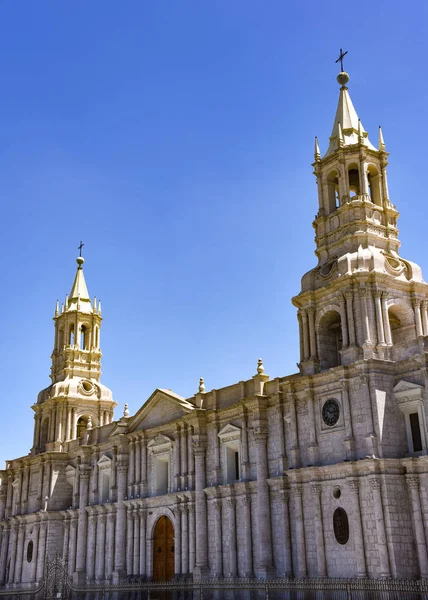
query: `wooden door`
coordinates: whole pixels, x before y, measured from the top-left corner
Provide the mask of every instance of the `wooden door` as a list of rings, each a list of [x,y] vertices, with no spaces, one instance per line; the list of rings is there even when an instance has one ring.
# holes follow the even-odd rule
[[[174,577],[174,531],[172,523],[169,518],[165,516],[161,516],[155,527],[154,536],[153,559],[153,579],[157,581],[161,580],[166,581]]]

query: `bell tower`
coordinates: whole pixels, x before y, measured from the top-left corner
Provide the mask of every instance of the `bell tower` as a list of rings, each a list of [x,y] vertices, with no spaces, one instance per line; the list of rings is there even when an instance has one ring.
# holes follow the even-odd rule
[[[66,298],[60,309],[57,300],[54,319],[55,332],[51,371],[52,385],[40,392],[36,404],[32,407],[35,412],[34,444],[33,442],[32,454],[48,451],[64,451],[68,442],[80,438],[84,439],[85,432],[95,426],[107,424],[113,420],[113,410],[116,404],[113,400],[111,391],[100,383],[101,367],[100,331],[102,319],[100,302],[95,299],[91,302],[86,284],[83,270],[84,258],[80,256],[76,259],[77,270],[70,294]]]
[[[337,108],[327,150],[323,156],[316,137],[313,168],[317,183],[319,208],[314,220],[317,266],[303,276],[300,294],[292,299],[298,310],[300,341],[300,369],[302,374],[310,374],[363,359],[398,360],[403,355],[419,351],[418,339],[428,335],[428,287],[423,280],[420,267],[400,256],[397,223],[399,213],[390,200],[387,179],[388,156],[381,128],[379,128],[377,148],[373,145],[354,107],[348,91],[349,74],[342,70],[337,77],[340,88]]]

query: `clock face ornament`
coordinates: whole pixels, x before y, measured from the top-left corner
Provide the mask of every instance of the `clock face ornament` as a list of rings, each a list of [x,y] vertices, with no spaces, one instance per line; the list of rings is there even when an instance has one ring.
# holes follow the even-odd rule
[[[333,399],[328,399],[323,406],[322,411],[322,416],[324,423],[330,427],[336,425],[339,419],[340,413],[340,409],[339,405],[337,401]]]

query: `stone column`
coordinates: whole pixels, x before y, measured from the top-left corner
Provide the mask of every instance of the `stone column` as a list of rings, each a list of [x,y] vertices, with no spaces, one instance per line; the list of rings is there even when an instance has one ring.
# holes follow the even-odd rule
[[[194,504],[190,502],[188,505],[189,525],[189,574],[193,573],[195,566],[196,547],[195,524],[195,509]]]
[[[367,290],[364,288],[360,288],[359,292],[360,298],[362,319],[363,321],[363,326],[364,344],[370,345],[372,343],[370,333],[370,328],[368,312],[367,307]]]
[[[300,313],[300,311],[297,316],[299,331],[299,340],[300,358],[300,362],[303,362],[304,358],[303,332],[303,328],[302,317]]]
[[[181,489],[186,490],[188,486],[187,475],[188,468],[187,467],[188,460],[187,459],[187,449],[188,445],[187,440],[187,426],[183,423],[181,434]]]
[[[86,579],[86,560],[87,538],[87,528],[88,516],[85,508],[88,506],[88,489],[90,473],[90,467],[85,465],[80,465],[80,483],[79,506],[77,541],[75,584],[83,584]]]
[[[346,301],[347,318],[348,322],[349,346],[356,346],[355,327],[353,312],[353,298],[354,294],[352,290],[345,293]]]
[[[65,558],[68,556],[69,550],[70,527],[70,518],[66,512],[63,523],[64,531],[63,548],[62,553],[62,557]]]
[[[46,546],[47,530],[48,526],[47,522],[42,522],[40,526],[40,530],[39,545],[37,565],[36,574],[37,572],[36,578],[38,582],[42,581],[44,572],[44,566],[46,550]]]
[[[140,495],[141,497],[145,497],[147,494],[147,486],[148,488],[147,481],[147,443],[144,435],[141,441],[141,472]]]
[[[127,464],[118,459],[117,462],[117,480],[118,478],[117,495],[118,500],[117,503],[116,523],[115,540],[115,569],[113,573],[113,583],[119,583],[120,579],[125,576],[125,562],[126,516],[126,508],[124,504],[127,476]]]
[[[261,576],[266,577],[273,568],[272,559],[272,545],[271,522],[269,488],[267,481],[269,476],[268,472],[267,449],[266,445],[268,432],[264,428],[258,427],[254,432],[254,436],[256,444],[257,478],[257,515],[258,537],[258,546],[259,552],[257,569]]]
[[[349,385],[348,380],[342,378],[341,382],[343,407],[345,426],[345,432],[346,436],[344,442],[346,454],[346,459],[352,461],[356,459],[355,452],[355,442],[353,434],[352,416],[349,399]]]
[[[37,580],[37,569],[39,544],[40,524],[35,522],[34,527],[34,546],[33,557],[31,566],[30,581],[35,584]],[[68,546],[66,554],[63,554],[63,557],[67,556],[68,550]],[[69,521],[67,524],[67,531],[69,526]]]
[[[146,508],[139,508],[140,524],[140,559],[139,572],[140,576],[146,576]]]
[[[16,564],[14,582],[18,585],[21,581],[22,568],[23,558],[23,549],[24,543],[25,525],[22,523],[20,523],[19,528],[17,549],[16,560]]]
[[[379,451],[377,443],[377,440],[373,418],[372,405],[370,391],[370,386],[369,377],[365,375],[360,376],[361,385],[361,389],[365,406],[365,413],[368,431],[365,437],[367,448],[367,454],[373,457],[377,457],[379,455]]]
[[[236,532],[236,519],[235,506],[236,502],[234,498],[231,497],[226,499],[228,510],[228,515],[229,553],[229,566],[230,572],[225,575],[232,577],[237,577],[237,555]],[[246,528],[248,525],[246,523]]]
[[[194,435],[194,442],[195,468],[195,501],[196,523],[196,563],[194,571],[196,577],[201,577],[208,574],[208,559],[207,550],[208,544],[207,521],[207,511],[205,494],[204,489],[206,486],[205,464],[206,444],[206,437],[201,435]]]
[[[310,355],[311,358],[316,358],[317,356],[316,338],[315,329],[315,309],[312,307],[307,310],[309,326]]]
[[[19,528],[16,519],[13,519],[11,527],[11,540],[10,544],[11,548],[10,565],[8,576],[8,579],[6,583],[13,583],[14,581],[16,562],[17,555],[18,535]]]
[[[115,516],[113,513],[109,513],[107,519],[107,550],[106,573],[106,578],[111,579],[113,573],[114,567],[114,546],[115,524]]]
[[[340,310],[342,329],[342,334],[343,342],[342,344],[343,348],[348,347],[349,343],[348,328],[346,315],[345,298],[342,294],[339,297]]]
[[[252,536],[252,526],[251,503],[252,502],[250,493],[243,496],[243,518],[245,525],[245,577],[253,577],[253,559]]]
[[[376,478],[370,478],[370,483],[372,494],[375,516],[377,540],[376,547],[378,552],[380,564],[380,577],[390,577],[391,575],[388,552],[384,519],[381,489],[381,481]]]
[[[317,442],[316,428],[314,408],[314,395],[313,390],[311,387],[307,396],[308,417],[309,441],[308,453],[309,461],[310,465],[314,465],[318,464],[319,460],[318,451],[319,450]]]
[[[314,514],[315,540],[317,565],[317,573],[318,577],[326,577],[327,575],[326,559],[325,555],[323,523],[322,502],[322,486],[319,484],[311,484],[311,489],[313,496],[314,504],[313,502]]]
[[[218,417],[215,416],[211,431],[212,431],[214,435],[213,442],[213,463],[214,465],[212,475],[212,480],[214,483],[214,485],[222,485],[223,481],[221,466],[221,454],[220,441],[218,435],[220,428],[218,424]]]
[[[129,498],[133,497],[133,487],[134,481],[135,463],[134,458],[135,442],[132,438],[129,442],[129,457],[128,480],[128,491],[127,496]]]
[[[241,479],[245,481],[250,478],[250,466],[248,452],[248,439],[247,418],[245,409],[244,407],[242,417],[242,431],[241,450],[241,454],[242,474]]]
[[[428,559],[421,506],[419,489],[420,485],[419,477],[416,475],[406,475],[407,486],[408,488],[411,506],[414,533],[419,569],[419,576],[424,579],[428,578]]]
[[[5,585],[6,581],[5,582],[6,567],[8,552],[10,533],[10,525],[4,524],[2,531],[2,540],[0,556],[0,586]]]
[[[300,484],[293,484],[290,489],[293,500],[292,507],[292,517],[291,521],[294,525],[294,535],[292,535],[292,546],[293,570],[295,577],[307,577],[306,552],[303,511],[302,506],[302,489],[300,488]]]
[[[298,429],[296,412],[295,399],[294,395],[290,393],[287,395],[288,403],[288,414],[283,418],[289,425],[288,429],[289,447],[289,468],[296,468],[300,467],[300,454],[298,436]]]
[[[378,340],[378,344],[385,345],[385,336],[383,318],[382,313],[381,298],[382,294],[379,290],[375,290],[374,293],[375,308],[376,316],[377,332]]]
[[[173,459],[174,486],[174,491],[180,491],[180,442],[181,438],[180,433],[180,428],[176,425],[175,434],[174,452]]]
[[[182,533],[181,547],[182,551],[182,559],[181,561],[182,567],[181,571],[183,575],[187,575],[189,570],[189,547],[188,524],[188,515],[187,504],[185,503],[180,506],[181,513]]]
[[[98,518],[97,533],[97,542],[96,565],[96,576],[97,580],[102,581],[105,579],[105,565],[106,543],[106,518],[105,514],[101,514]]]
[[[281,490],[279,493],[279,497],[283,511],[284,537],[283,535],[284,545],[284,573],[285,577],[292,577],[293,573],[292,563],[291,542],[290,528],[289,507],[289,490]]]
[[[97,517],[95,514],[91,514],[88,518],[87,548],[86,567],[87,576],[88,580],[92,582],[95,578],[95,552],[97,545],[97,538],[96,534],[97,528]]]
[[[418,337],[423,335],[422,325],[421,314],[421,300],[417,299],[416,298],[413,302],[416,330],[416,334]]]
[[[215,530],[215,577],[223,577],[223,565],[222,542],[222,502],[220,498],[215,498],[213,502]]]
[[[77,519],[72,517],[70,525],[70,543],[69,566],[69,574],[70,576],[74,574],[76,567],[76,554],[77,532]]]
[[[138,437],[135,441],[135,483],[134,496],[140,496],[141,494],[140,486],[141,476],[141,441]]]
[[[133,525],[132,508],[128,506],[127,511],[127,520],[126,543],[126,571],[128,576],[132,575],[133,569]]]
[[[308,323],[308,317],[306,311],[302,309],[300,312],[302,321],[303,337],[303,348],[304,360],[308,360],[309,359],[310,351],[309,346]]]
[[[387,293],[382,293],[381,302],[382,306],[383,320],[385,336],[386,344],[388,345],[392,345],[392,337],[389,320],[388,309],[386,304],[388,296]]]
[[[352,508],[351,515],[351,533],[354,539],[356,560],[357,577],[364,578],[367,576],[364,541],[361,517],[361,507],[359,495],[359,491],[360,485],[358,479],[353,478],[348,480],[348,487],[350,495]]]
[[[423,301],[421,307],[422,316],[423,328],[424,335],[427,336],[428,334],[428,303],[427,301]]]
[[[277,417],[278,435],[279,451],[281,456],[278,471],[278,475],[282,475],[284,470],[287,468],[286,453],[285,447],[284,424],[283,413],[280,394],[275,394],[275,398],[277,403],[278,403],[277,408],[276,419]]]
[[[180,505],[176,505],[174,510],[175,520],[175,529],[174,527],[175,540],[174,565],[174,571],[177,578],[181,573],[181,509]]]
[[[132,575],[139,575],[139,571],[140,555],[139,557],[140,549],[140,520],[138,510],[134,508],[133,515],[133,527],[134,543],[133,564],[133,568]]]
[[[192,445],[192,437],[191,428],[189,425],[188,430],[188,447],[187,451],[188,459],[188,489],[193,491],[194,487],[194,457]]]

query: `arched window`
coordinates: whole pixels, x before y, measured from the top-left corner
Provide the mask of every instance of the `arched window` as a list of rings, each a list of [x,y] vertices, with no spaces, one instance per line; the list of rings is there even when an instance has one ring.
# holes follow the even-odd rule
[[[351,164],[348,168],[348,174],[349,196],[352,198],[360,195],[360,189],[359,170],[357,164]]]
[[[338,175],[336,171],[332,171],[327,178],[328,202],[328,212],[329,214],[334,211],[339,207],[339,184]]]
[[[340,314],[334,310],[330,310],[320,319],[318,334],[320,353],[320,357],[321,369],[323,370],[335,367],[341,364],[341,356],[340,351],[342,348],[342,330]]]
[[[27,562],[30,563],[32,562],[33,555],[33,551],[34,545],[32,540],[30,540],[27,547]]]
[[[77,424],[76,437],[79,438],[83,437],[85,431],[86,431],[88,423],[88,417],[83,415],[78,419]]]
[[[75,341],[74,340],[75,336],[74,335],[74,324],[71,324],[69,328],[68,343],[68,345],[74,345]]]
[[[80,348],[86,350],[88,349],[87,344],[88,346],[88,333],[87,329],[85,325],[82,325],[80,329]]]
[[[45,418],[42,423],[42,424],[40,432],[40,451],[43,452],[46,450],[46,445],[48,441],[49,422],[49,418]]]
[[[409,307],[405,307],[397,304],[389,307],[388,312],[389,322],[393,345],[395,345],[408,342],[416,338],[416,331],[414,321],[414,315],[412,309]]]
[[[367,172],[367,178],[369,190],[369,194],[372,202],[377,205],[381,207],[380,185],[380,181],[379,174],[376,168],[372,165],[370,165]]]
[[[334,511],[333,518],[333,527],[336,540],[339,544],[344,545],[348,542],[349,538],[349,526],[348,517],[346,512],[343,508],[339,507]]]

